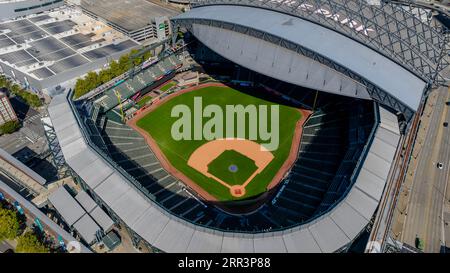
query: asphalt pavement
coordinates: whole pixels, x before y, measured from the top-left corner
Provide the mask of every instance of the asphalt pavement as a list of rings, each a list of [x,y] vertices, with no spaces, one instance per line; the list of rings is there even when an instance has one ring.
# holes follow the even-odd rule
[[[449,107],[445,105],[446,101],[450,100],[450,91],[446,86],[435,90],[437,98],[431,108],[432,110],[429,116],[425,113],[422,121],[427,123],[426,132],[419,132],[417,140],[419,145],[413,153],[412,167],[408,172],[409,178],[413,180],[409,186],[407,182],[401,194],[404,195],[404,202],[399,204],[397,217],[403,217],[401,230],[394,230],[397,234],[399,241],[415,246],[416,236],[424,241],[424,251],[437,253],[441,251],[442,246],[445,245],[445,228],[444,213],[446,200],[446,193],[450,170],[450,136],[448,127],[444,127],[443,123],[450,120],[450,112]],[[444,165],[442,169],[437,168],[437,162],[442,162]]]

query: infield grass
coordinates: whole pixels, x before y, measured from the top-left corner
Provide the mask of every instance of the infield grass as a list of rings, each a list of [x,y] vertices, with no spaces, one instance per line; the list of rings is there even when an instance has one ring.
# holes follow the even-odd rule
[[[213,175],[225,182],[231,186],[236,185],[240,185],[244,184],[247,179],[257,170],[257,166],[255,165],[254,161],[247,157],[233,150],[226,150],[208,165],[208,172]],[[232,171],[232,166],[236,168],[236,170]]]
[[[234,105],[239,104],[244,106],[251,105],[268,105],[268,106],[276,104],[233,89],[229,87],[205,87],[175,97],[165,102],[137,122],[137,126],[143,129],[150,134],[166,157],[175,168],[182,172],[201,187],[214,196],[220,201],[226,201],[250,198],[265,192],[268,186],[289,155],[295,130],[296,124],[301,117],[301,113],[295,108],[288,106],[280,105],[279,110],[279,136],[280,140],[278,150],[272,151],[274,158],[268,166],[252,180],[246,188],[246,193],[243,197],[237,198],[231,195],[228,188],[222,185],[213,179],[209,178],[187,165],[187,162],[191,154],[198,148],[207,142],[206,140],[177,141],[172,138],[171,133],[171,128],[173,124],[179,118],[171,117],[171,112],[173,107],[180,104],[187,105],[193,113],[194,97],[202,97],[203,101],[203,106],[214,104],[218,105],[224,110],[226,105]],[[259,144],[265,141],[256,140]],[[247,168],[243,164],[241,168]],[[209,119],[205,118],[204,123]]]

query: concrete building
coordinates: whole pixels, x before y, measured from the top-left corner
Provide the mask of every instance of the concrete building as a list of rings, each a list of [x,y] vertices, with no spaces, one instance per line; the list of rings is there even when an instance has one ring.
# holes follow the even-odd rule
[[[164,7],[145,0],[131,0],[127,1],[115,0],[81,0],[80,5],[84,12],[88,15],[97,20],[101,20],[114,29],[139,42],[150,40],[165,40],[171,33],[171,28],[169,19],[179,13],[174,9],[164,6]]]
[[[88,72],[102,68],[112,60],[117,59],[139,45],[134,41],[101,22],[97,21],[82,13],[80,8],[64,6],[54,10],[38,14],[32,14],[27,16],[1,22],[0,27],[0,72],[27,88],[37,92],[51,93],[63,83],[84,75]]]
[[[195,72],[188,72],[182,75],[178,80],[178,84],[179,86],[183,86],[198,85],[199,81],[199,74],[196,70]]]
[[[0,3],[0,21],[3,21],[9,19],[15,18],[32,14],[38,13],[56,8],[64,5],[64,0],[2,0]]]
[[[0,125],[2,125],[6,123],[6,122],[13,121],[18,119],[16,114],[12,106],[6,93],[0,91]]]

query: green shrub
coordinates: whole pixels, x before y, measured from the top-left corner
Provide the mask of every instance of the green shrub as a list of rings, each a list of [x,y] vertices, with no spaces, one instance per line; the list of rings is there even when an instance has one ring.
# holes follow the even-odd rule
[[[18,217],[16,212],[6,209],[0,208],[0,241],[7,239],[14,239],[19,233],[20,226]]]
[[[136,55],[139,51],[135,49],[132,49],[129,54],[124,55],[120,57],[118,61],[113,60],[109,65],[109,67],[100,71],[99,73],[92,71],[87,74],[84,78],[79,78],[76,82],[74,90],[74,100],[84,95],[103,84],[108,82],[114,78],[119,76],[123,74],[132,68],[132,64],[137,66],[143,63],[143,62],[151,57],[151,53],[147,52],[140,57],[137,57],[130,61],[131,56]]]
[[[17,131],[20,127],[20,123],[16,120],[14,121],[9,121],[0,126],[0,134],[11,134]]]
[[[42,106],[42,102],[39,97],[35,94],[27,91],[23,89],[18,85],[14,83],[13,83],[3,75],[1,76],[0,77],[0,88],[4,88],[8,89],[11,93],[21,98],[24,102],[32,107],[36,108]]]
[[[25,233],[18,238],[18,243],[16,248],[16,252],[19,253],[47,253],[50,251],[49,250],[45,245],[40,242],[34,233],[29,231]]]

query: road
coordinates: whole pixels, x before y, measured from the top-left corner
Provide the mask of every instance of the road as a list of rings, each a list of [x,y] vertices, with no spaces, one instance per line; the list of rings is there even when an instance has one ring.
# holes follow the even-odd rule
[[[413,152],[413,156],[404,187],[401,193],[403,199],[396,208],[397,218],[393,230],[395,239],[415,247],[416,236],[420,238],[424,241],[424,252],[440,252],[442,245],[445,245],[444,222],[444,206],[446,199],[446,193],[450,170],[450,138],[449,129],[443,126],[444,121],[450,121],[450,114],[449,107],[445,105],[445,101],[450,100],[450,90],[446,86],[435,90],[435,101],[430,108],[430,112],[425,111],[422,121],[426,126],[419,130],[417,141],[418,145]],[[441,170],[437,168],[437,162],[443,162],[445,167]]]

